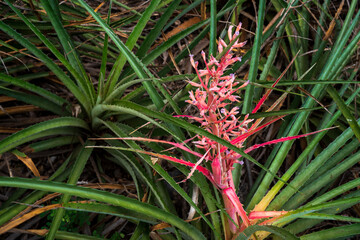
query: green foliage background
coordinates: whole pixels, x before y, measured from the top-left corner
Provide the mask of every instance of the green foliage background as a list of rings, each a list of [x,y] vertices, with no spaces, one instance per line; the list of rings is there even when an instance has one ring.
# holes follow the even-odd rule
[[[10,197],[0,206],[0,226],[4,227],[28,206],[52,192],[62,193],[60,208],[40,221],[49,225],[46,239],[101,239],[106,236],[93,236],[61,228],[61,221],[75,211],[96,213],[126,219],[132,235],[122,235],[131,239],[148,238],[155,232],[165,239],[223,239],[226,216],[218,191],[197,171],[186,184],[179,185],[168,169],[184,177],[189,173],[189,168],[171,163],[153,164],[150,157],[139,151],[144,149],[159,153],[168,147],[160,144],[116,140],[96,141],[97,137],[169,137],[180,143],[197,134],[202,134],[241,154],[247,164],[234,168],[234,181],[247,210],[251,211],[265,196],[271,200],[267,210],[295,210],[279,220],[275,226],[252,226],[236,239],[243,239],[257,231],[270,231],[273,238],[298,239],[331,239],[348,237],[360,234],[359,213],[360,194],[358,172],[360,131],[357,106],[359,106],[358,59],[360,11],[358,1],[264,1],[209,1],[153,0],[140,7],[140,2],[109,1],[105,2],[75,0],[62,2],[45,0],[37,1],[15,1],[5,0],[0,3],[0,10],[3,14],[0,23],[0,95],[12,98],[2,103],[1,121],[5,123],[24,116],[30,118],[35,116],[21,109],[28,104],[38,111],[35,120],[10,134],[3,132],[0,144],[0,153],[3,157],[10,156],[14,149],[27,154],[38,167],[42,159],[35,154],[50,157],[53,150],[67,149],[66,154],[59,155],[54,170],[40,172],[41,175],[50,173],[46,181],[25,173],[11,178],[9,172],[2,172],[0,179],[3,195]],[[267,132],[276,138],[291,136],[336,126],[333,130],[322,132],[301,142],[289,141],[275,146],[262,154],[249,155],[225,141],[195,125],[173,116],[189,111],[184,102],[191,87],[183,82],[196,76],[184,71],[189,53],[197,53],[199,46],[215,56],[218,36],[226,39],[226,26],[244,21],[242,36],[248,43],[240,62],[228,70],[237,74],[237,80],[250,82],[241,100],[242,116],[250,112],[262,94],[289,64],[291,60],[296,59],[273,92],[275,98],[288,97],[282,108],[276,111],[259,113],[249,116],[253,118],[287,115],[274,129],[267,129],[255,142],[265,137]],[[100,175],[95,179],[107,183],[105,168],[110,165],[121,170],[134,186],[131,194],[88,188],[76,184],[95,168]],[[179,22],[184,22],[195,15],[203,18],[174,35],[163,38]],[[200,220],[187,222],[185,213],[178,209],[192,206]],[[194,156],[182,151],[173,153],[191,162],[198,161]],[[339,226],[327,229],[317,228],[325,221],[334,221]],[[169,223],[168,227],[152,232],[152,227],[162,222]],[[74,196],[95,201],[91,204],[73,201]],[[194,203],[193,195],[199,188],[199,203]],[[164,64],[162,58],[170,53],[172,59]],[[174,63],[182,68],[177,73]],[[20,106],[20,110],[12,110],[12,106]],[[120,9],[126,13],[116,16]],[[114,231],[112,236],[118,237],[119,232]],[[74,224],[84,225],[71,218]]]

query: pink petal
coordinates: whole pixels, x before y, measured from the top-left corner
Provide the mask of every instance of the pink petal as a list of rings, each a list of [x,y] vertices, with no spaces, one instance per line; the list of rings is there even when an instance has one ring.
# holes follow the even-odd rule
[[[195,87],[201,87],[201,84],[196,83],[191,81],[187,81],[189,84]]]
[[[242,23],[240,22],[237,27],[236,30],[236,32],[239,32],[242,26]]]
[[[232,30],[233,26],[231,24],[228,29],[228,37],[231,42],[232,36]]]
[[[246,45],[247,41],[243,41],[245,42],[238,43],[233,45],[234,48],[240,48]]]

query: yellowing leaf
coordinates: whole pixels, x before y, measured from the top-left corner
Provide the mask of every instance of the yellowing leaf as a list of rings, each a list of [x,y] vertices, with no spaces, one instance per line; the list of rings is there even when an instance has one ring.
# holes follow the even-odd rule
[[[13,150],[12,153],[21,161],[27,166],[36,177],[40,177],[40,174],[37,168],[33,162],[31,158],[28,157],[28,156],[21,152],[17,150]]]
[[[46,211],[57,208],[61,207],[61,204],[52,204],[54,205],[45,206],[47,207],[38,208],[26,214],[21,217],[9,222],[1,227],[0,228],[0,235],[23,223],[24,222]]]

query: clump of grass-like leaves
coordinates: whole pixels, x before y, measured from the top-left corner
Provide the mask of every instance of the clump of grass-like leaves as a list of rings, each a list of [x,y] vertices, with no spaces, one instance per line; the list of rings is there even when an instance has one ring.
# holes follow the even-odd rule
[[[221,239],[226,238],[247,239],[251,236],[290,239],[328,239],[349,237],[360,234],[358,206],[360,200],[358,167],[360,130],[357,117],[359,61],[356,55],[358,51],[360,10],[357,1],[279,1],[226,1],[223,5],[215,0],[186,2],[179,0],[142,2],[138,1],[112,1],[108,2],[76,0],[62,2],[45,0],[37,1],[4,1],[0,5],[2,16],[0,23],[0,65],[1,133],[0,152],[2,159],[0,183],[2,187],[0,213],[0,237],[16,239],[21,233],[44,236],[48,239],[98,239],[122,236],[126,238],[203,239]],[[217,117],[225,117],[224,124],[236,117],[239,122],[233,123],[241,134],[252,133],[235,143],[231,136],[220,135],[204,126],[205,112],[192,124],[178,116],[194,116],[194,109],[185,105],[190,90],[194,92],[192,102],[202,100],[199,91],[209,90],[211,82],[198,82],[212,72],[203,65],[198,68],[209,71],[191,75],[191,63],[188,59],[189,51],[193,54],[194,62],[203,57],[210,68],[224,57],[229,49],[247,39],[246,48],[236,52],[231,67],[221,71],[234,88],[225,102],[232,105],[218,107]],[[81,211],[89,214],[89,221],[83,221],[78,233],[59,229],[68,212]],[[186,160],[180,164],[158,160],[166,155],[169,141],[180,150],[173,158]],[[221,147],[219,154],[232,159],[234,164],[220,166],[228,161],[213,161],[217,156],[207,144]],[[238,35],[226,34],[227,26],[237,26],[241,21],[244,29]],[[190,141],[196,136],[204,150],[194,151]],[[251,221],[243,228],[246,218],[258,214],[263,219]],[[265,215],[273,218],[279,211],[282,216],[270,220],[271,226],[266,225]],[[220,92],[228,87],[219,83],[212,89]],[[336,223],[337,227],[323,227],[325,221]],[[181,173],[186,182],[179,185],[177,177]],[[248,84],[241,94],[237,85]],[[135,140],[154,138],[137,144]],[[201,49],[212,57],[201,56]],[[264,130],[251,132],[252,126]],[[236,201],[240,210],[232,211]],[[312,131],[318,133],[300,139]],[[218,169],[226,170],[219,175],[215,175]],[[269,146],[258,149],[264,141]],[[58,202],[48,203],[60,195]],[[104,138],[105,144],[94,139]],[[224,48],[217,53],[218,44]],[[201,166],[207,171],[199,172]]]

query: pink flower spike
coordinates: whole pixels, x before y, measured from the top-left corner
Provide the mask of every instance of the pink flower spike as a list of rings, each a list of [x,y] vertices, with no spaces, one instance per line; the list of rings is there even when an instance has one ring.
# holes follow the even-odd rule
[[[231,95],[228,97],[228,101],[229,100],[232,102],[238,102],[240,101],[236,99],[241,97],[237,96]]]
[[[235,31],[234,35],[233,35],[231,40],[235,39],[236,37],[240,35],[240,32],[239,31]],[[236,40],[236,42],[235,45],[237,42]]]
[[[241,89],[242,88],[246,86],[251,82],[249,80],[247,81],[241,85]]]
[[[209,66],[207,62],[205,53],[202,49],[201,54],[203,58],[203,60],[205,64],[208,74],[210,74],[211,77],[213,77],[212,71],[209,69]]]
[[[189,96],[191,100],[190,103],[194,105],[198,102],[197,101],[194,95],[193,91],[189,91]],[[189,103],[189,100],[188,101]]]
[[[189,115],[173,115],[173,117],[186,117],[190,118],[193,116]]]
[[[240,89],[246,87],[249,83],[249,81],[246,82],[234,90],[229,93],[232,94],[233,94],[233,93],[238,91]]]

